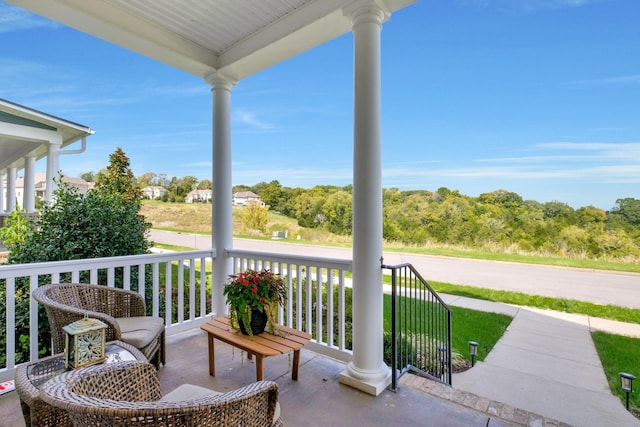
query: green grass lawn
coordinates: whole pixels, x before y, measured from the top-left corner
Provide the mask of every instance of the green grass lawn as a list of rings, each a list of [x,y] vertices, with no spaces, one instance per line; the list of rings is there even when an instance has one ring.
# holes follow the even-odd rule
[[[605,332],[596,331],[592,333],[592,337],[603,366],[610,388],[613,394],[619,396],[624,404],[626,403],[626,394],[621,390],[619,373],[624,372],[632,374],[638,378],[634,383],[634,388],[640,387],[640,376],[638,370],[640,367],[640,339],[627,337],[605,333]],[[640,417],[640,393],[635,392],[630,394],[630,410],[638,417]]]
[[[484,360],[505,332],[512,320],[510,316],[503,314],[484,312],[458,307],[450,307],[452,314],[452,348],[457,350],[461,355],[470,360],[468,349],[468,341],[475,341],[479,343],[478,354],[475,360]]]
[[[479,343],[478,354],[475,360],[483,360],[488,354],[506,330],[513,319],[509,316],[501,314],[478,311],[470,309],[458,307],[450,307],[452,314],[452,351],[456,352],[469,361],[470,357],[468,350],[468,341],[475,341]],[[385,330],[390,329],[391,309],[391,296],[385,294],[383,307],[385,323]]]
[[[468,286],[456,285],[440,282],[429,282],[433,289],[440,293],[443,293],[479,299],[525,306],[586,315],[594,317],[603,318],[630,323],[635,323],[640,324],[640,310],[630,308],[611,305],[602,305],[581,301],[532,295],[516,292],[479,288]]]
[[[452,257],[477,259],[534,264],[578,268],[615,271],[634,272],[640,272],[640,264],[620,261],[616,261],[585,259],[556,256],[545,256],[529,254],[517,254],[497,252],[490,252],[474,249],[467,249],[447,247],[437,247],[437,246],[425,248],[415,247],[401,247],[395,245],[384,247],[384,251],[403,252],[427,255],[435,255]]]
[[[438,292],[464,296],[474,298],[567,312],[617,320],[625,322],[640,323],[640,310],[608,305],[600,305],[571,300],[528,295],[520,293],[462,286],[436,282],[430,282],[431,286]],[[626,394],[621,390],[619,372],[626,372],[637,376],[640,385],[640,372],[640,339],[594,331],[592,337],[605,372],[612,393],[620,397],[625,404]],[[636,416],[640,417],[640,393],[631,393],[630,398],[630,409]],[[458,317],[459,323],[472,322],[481,322],[485,320],[482,315],[479,319],[463,320],[464,313],[459,313],[454,318]],[[479,351],[481,361],[490,349],[483,349],[481,344]],[[453,343],[454,348],[458,345],[465,345],[461,335],[458,343]],[[454,336],[462,333],[454,326]],[[497,328],[495,324],[488,324],[489,329]],[[480,339],[468,338],[476,341]]]

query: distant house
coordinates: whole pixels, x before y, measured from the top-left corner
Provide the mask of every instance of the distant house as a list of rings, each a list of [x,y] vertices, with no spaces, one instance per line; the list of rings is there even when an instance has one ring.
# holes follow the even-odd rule
[[[209,202],[212,198],[212,190],[208,189],[204,189],[200,190],[193,190],[187,194],[185,198],[185,202],[188,203]]]
[[[141,189],[141,190],[143,197],[154,200],[156,199],[160,199],[163,197],[167,190],[163,187],[159,186],[148,186]]]
[[[252,202],[256,202],[262,206],[264,206],[259,196],[254,193],[250,191],[246,191],[242,192],[238,192],[233,195],[233,200],[232,202],[234,206],[248,206]]]
[[[45,199],[46,189],[46,173],[36,173],[34,177],[35,196],[43,200]],[[92,184],[80,178],[73,178],[63,175],[62,181],[71,185],[77,189],[82,194],[86,194],[89,189],[92,188]],[[24,178],[17,178],[15,186],[16,192],[16,197],[19,207],[23,199],[24,189]]]

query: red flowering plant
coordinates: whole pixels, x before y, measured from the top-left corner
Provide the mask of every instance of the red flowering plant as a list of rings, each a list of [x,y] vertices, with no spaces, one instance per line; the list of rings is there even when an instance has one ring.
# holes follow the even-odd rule
[[[277,307],[286,303],[286,287],[281,277],[266,269],[259,272],[255,270],[247,270],[237,275],[230,275],[228,283],[224,287],[223,293],[230,307],[230,323],[232,328],[239,330],[241,321],[248,335],[252,336],[251,327],[253,310],[266,314],[269,333],[274,333],[277,320]]]

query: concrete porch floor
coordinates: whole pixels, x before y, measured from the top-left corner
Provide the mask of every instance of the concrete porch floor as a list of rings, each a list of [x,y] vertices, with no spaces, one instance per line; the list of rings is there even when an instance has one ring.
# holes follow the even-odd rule
[[[264,361],[265,380],[275,381],[279,387],[279,399],[284,425],[297,426],[436,426],[501,427],[530,425],[557,426],[564,424],[429,380],[411,375],[403,375],[396,392],[385,390],[379,397],[374,397],[339,383],[339,375],[346,368],[343,362],[302,349],[298,381],[291,380],[291,362],[288,356],[267,357]],[[160,379],[164,393],[170,392],[181,384],[188,383],[223,391],[232,390],[255,381],[255,364],[239,351],[221,342],[216,340],[216,377],[209,376],[207,338],[206,333],[197,328],[167,337],[167,365],[160,369]],[[0,427],[23,427],[24,423],[16,391],[0,396]]]
[[[402,381],[397,392],[385,391],[377,398],[340,384],[338,379],[345,366],[342,362],[303,349],[301,353],[300,371],[298,382],[291,379],[290,361],[288,356],[269,357],[264,360],[265,379],[277,382],[282,415],[286,426],[388,426],[392,425],[415,426],[430,425],[434,426],[505,427],[519,424],[506,422],[495,416],[443,398],[434,397],[423,390],[437,388],[445,391],[450,387],[433,385],[426,387],[423,380],[416,378]],[[235,349],[216,340],[216,378],[208,375],[208,351],[206,334],[198,328],[167,337],[167,365],[159,370],[163,391],[167,393],[183,383],[189,383],[224,391],[231,390],[255,381],[255,364]],[[0,426],[25,426],[16,391],[0,396]]]
[[[409,387],[401,387],[397,392],[385,391],[376,398],[339,383],[339,375],[345,368],[345,363],[302,349],[298,381],[291,380],[290,356],[269,357],[264,360],[265,379],[277,382],[282,415],[285,425],[298,426],[388,426],[393,425],[416,426],[432,425],[437,426],[509,426],[484,414],[431,396]],[[161,373],[162,389],[169,391],[185,382],[213,388],[219,391],[231,390],[255,381],[255,364],[230,346],[216,340],[216,377],[208,376],[206,334],[195,331],[190,331],[171,338],[168,363]]]

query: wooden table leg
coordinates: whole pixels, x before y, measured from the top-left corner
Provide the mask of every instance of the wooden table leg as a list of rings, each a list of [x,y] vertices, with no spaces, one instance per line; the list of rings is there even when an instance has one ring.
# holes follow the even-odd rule
[[[210,376],[215,376],[215,370],[214,349],[214,339],[213,335],[208,334],[209,340],[208,346],[209,356],[209,372]]]
[[[261,355],[256,354],[256,375],[257,381],[262,381],[264,377],[263,374],[263,356]]]
[[[294,350],[294,354],[292,372],[292,380],[297,380],[298,378],[298,370],[300,355],[300,350]]]

